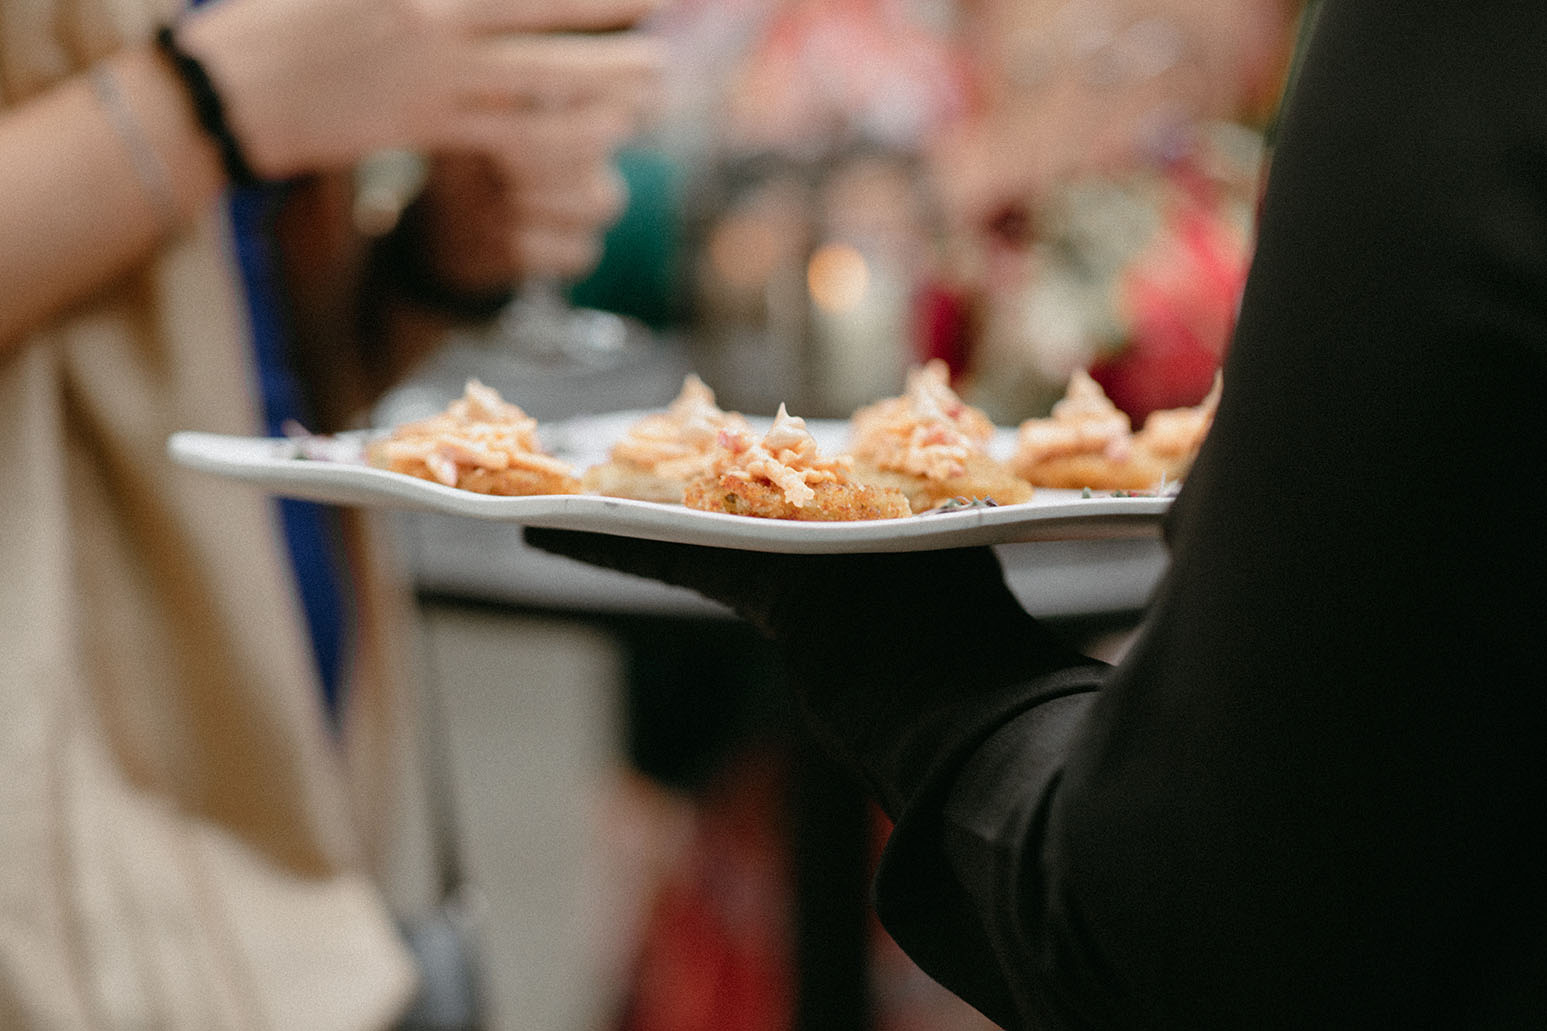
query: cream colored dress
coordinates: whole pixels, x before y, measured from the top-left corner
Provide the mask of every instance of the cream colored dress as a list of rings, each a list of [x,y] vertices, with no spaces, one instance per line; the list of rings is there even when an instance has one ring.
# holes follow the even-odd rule
[[[328,735],[270,498],[170,465],[164,443],[179,428],[253,434],[259,425],[242,300],[220,211],[214,209],[152,262],[15,348],[0,353],[0,875],[0,1028],[323,1031],[388,1027],[413,990],[413,969],[395,933],[372,870],[371,798],[350,791],[344,752]],[[0,0],[0,104],[16,104],[127,40],[146,39],[167,8],[151,0]],[[401,733],[382,698],[386,681],[357,676],[357,705],[382,706],[357,734],[366,744]],[[390,664],[368,650],[361,675]]]

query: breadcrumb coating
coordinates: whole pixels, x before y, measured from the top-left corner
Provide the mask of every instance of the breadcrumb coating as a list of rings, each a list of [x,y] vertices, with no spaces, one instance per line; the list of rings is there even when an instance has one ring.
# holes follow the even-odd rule
[[[722,429],[708,472],[689,483],[683,498],[684,504],[697,509],[766,518],[829,521],[904,517],[912,513],[906,497],[900,491],[861,483],[851,476],[852,460],[849,456],[823,457],[802,418],[790,416],[782,403],[771,429],[761,440],[746,432]]]
[[[500,495],[572,494],[581,492],[580,480],[566,463],[545,453],[537,434],[537,422],[518,407],[503,400],[498,392],[475,379],[468,379],[462,397],[452,402],[443,413],[395,427],[387,437],[369,444],[366,458],[373,466],[480,493]]]
[[[1046,419],[1028,419],[1020,425],[1011,467],[1022,477],[1036,486],[1109,490],[1149,490],[1184,477],[1210,426],[1221,389],[1218,375],[1213,389],[1199,406],[1153,412],[1139,433],[1132,432],[1129,416],[1114,406],[1099,385],[1082,369],[1072,375],[1065,393]]]
[[[696,375],[688,374],[677,397],[661,412],[651,413],[634,424],[609,450],[608,461],[588,468],[582,476],[583,489],[593,493],[667,503],[680,503],[688,481],[705,473],[722,429],[747,430],[745,417],[719,409],[713,392]]]
[[[905,492],[914,511],[924,511],[957,496],[991,498],[1001,505],[1030,500],[1034,488],[987,452],[996,428],[984,413],[963,401],[949,386],[949,369],[943,361],[934,360],[909,372],[904,394],[862,407],[852,415],[850,450],[856,461],[856,473],[864,482],[894,487]]]

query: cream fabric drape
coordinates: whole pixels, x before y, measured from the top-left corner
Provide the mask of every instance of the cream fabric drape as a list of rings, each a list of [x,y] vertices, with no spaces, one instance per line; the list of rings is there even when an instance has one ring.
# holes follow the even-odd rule
[[[413,990],[413,971],[387,915],[366,842],[382,832],[360,818],[383,802],[351,794],[345,766],[380,776],[392,763],[372,758],[349,763],[328,735],[270,498],[171,465],[164,444],[174,430],[258,433],[243,304],[220,211],[214,210],[146,266],[0,357],[0,866],[0,1028],[33,1028],[260,1029],[320,1031],[386,1028]],[[15,104],[127,40],[146,39],[167,7],[152,0],[4,0],[0,5],[0,103]],[[355,705],[378,708],[361,729],[374,745],[404,737],[376,686],[355,696]],[[360,671],[377,674],[392,663],[368,652]]]

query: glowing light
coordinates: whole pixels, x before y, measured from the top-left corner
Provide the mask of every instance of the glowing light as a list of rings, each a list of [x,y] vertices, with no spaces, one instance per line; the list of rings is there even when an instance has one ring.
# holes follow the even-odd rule
[[[862,300],[869,286],[870,271],[864,256],[850,244],[830,243],[820,247],[812,254],[807,267],[807,285],[812,300],[820,309],[833,314],[843,314],[854,310]]]

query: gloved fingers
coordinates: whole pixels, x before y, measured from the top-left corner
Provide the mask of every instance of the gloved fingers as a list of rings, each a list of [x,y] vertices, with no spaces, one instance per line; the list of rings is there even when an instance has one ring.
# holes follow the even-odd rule
[[[691,589],[727,606],[767,634],[810,633],[823,626],[848,628],[931,625],[944,632],[991,609],[1019,609],[1019,604],[1006,585],[997,555],[989,548],[899,553],[819,555],[778,554],[653,541],[602,534],[528,527],[524,537],[531,546],[593,565]]]
[[[703,574],[693,575],[707,564],[708,557],[697,554],[711,550],[688,545],[592,532],[529,526],[523,530],[525,543],[539,550],[600,567],[678,586],[693,586],[692,581],[703,579]],[[700,562],[692,561],[696,555]]]
[[[523,532],[528,546],[595,566],[693,590],[728,607],[760,629],[770,633],[768,616],[793,578],[789,563],[798,557],[658,541],[588,532],[528,527]]]

